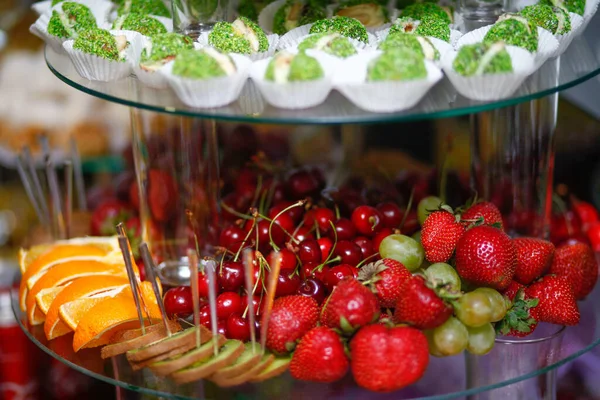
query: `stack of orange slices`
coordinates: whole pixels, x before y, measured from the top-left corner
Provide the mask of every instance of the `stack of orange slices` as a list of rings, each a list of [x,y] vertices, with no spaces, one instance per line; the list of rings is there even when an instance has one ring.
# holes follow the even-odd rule
[[[73,349],[77,351],[84,348],[101,346],[109,343],[116,332],[140,327],[137,311],[128,279],[117,237],[102,238],[92,237],[59,241],[49,245],[36,246],[28,250],[20,250],[20,266],[22,275],[19,296],[21,310],[25,312],[30,325],[44,325],[45,336],[50,340],[73,332]],[[140,286],[144,315],[148,323],[160,319],[160,312],[150,282],[142,282]],[[137,267],[133,268],[138,275]]]

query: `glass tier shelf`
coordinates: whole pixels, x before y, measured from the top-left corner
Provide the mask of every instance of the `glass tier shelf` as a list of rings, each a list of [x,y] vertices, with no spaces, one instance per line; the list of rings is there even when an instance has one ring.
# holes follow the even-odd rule
[[[58,53],[48,46],[45,51],[47,64],[53,73],[64,82],[77,89],[94,96],[110,101],[133,107],[184,116],[255,123],[314,124],[378,123],[449,117],[475,113],[517,104],[567,89],[594,77],[600,73],[600,45],[587,42],[585,38],[579,36],[560,58],[549,60],[539,70],[526,80],[520,89],[510,98],[493,102],[483,102],[470,100],[458,94],[448,79],[444,78],[426,95],[418,105],[406,111],[397,113],[374,113],[362,110],[348,101],[338,91],[333,91],[325,102],[321,105],[310,109],[293,111],[275,108],[265,102],[250,80],[237,101],[227,106],[213,109],[199,109],[186,106],[179,100],[171,89],[160,90],[149,88],[133,77],[108,83],[89,81],[78,74],[67,55]]]
[[[72,347],[72,333],[48,342],[45,338],[42,325],[33,327],[28,325],[18,305],[18,290],[13,290],[12,297],[13,311],[23,331],[37,346],[53,357],[72,368],[91,377],[129,390],[163,398],[182,399],[259,399],[264,400],[288,398],[317,400],[334,399],[362,399],[366,398],[378,400],[425,399],[429,400],[462,398],[475,399],[524,398],[535,400],[539,397],[526,392],[534,387],[567,371],[557,368],[566,365],[581,357],[587,357],[581,363],[588,365],[600,363],[600,351],[594,348],[600,343],[600,290],[600,284],[586,300],[580,303],[581,323],[560,333],[560,327],[553,326],[554,335],[563,334],[560,346],[550,348],[539,340],[529,340],[529,344],[509,345],[490,360],[491,354],[483,357],[461,355],[447,358],[430,357],[429,366],[422,380],[404,389],[393,393],[379,394],[360,389],[353,381],[349,372],[344,380],[329,384],[308,383],[294,380],[288,373],[260,384],[239,386],[235,388],[223,389],[208,381],[204,381],[183,385],[177,385],[167,378],[158,378],[146,369],[136,372],[132,370],[124,356],[119,356],[111,360],[101,360],[99,349],[87,349],[74,354]],[[503,362],[510,365],[492,379],[472,375],[497,366]],[[518,388],[524,385],[529,385],[523,391]],[[512,359],[506,357],[512,353]],[[545,374],[545,379],[538,379]]]

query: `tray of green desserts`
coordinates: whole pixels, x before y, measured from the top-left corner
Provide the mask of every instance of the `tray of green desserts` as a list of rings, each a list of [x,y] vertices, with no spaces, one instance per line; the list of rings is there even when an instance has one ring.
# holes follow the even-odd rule
[[[114,81],[133,76],[147,86],[172,91],[188,106],[198,108],[213,108],[225,106],[237,100],[244,88],[249,84],[257,102],[265,101],[275,107],[285,109],[304,109],[317,106],[326,100],[332,91],[337,91],[358,107],[373,112],[396,112],[413,108],[445,75],[460,95],[474,100],[495,101],[509,97],[545,62],[562,54],[576,36],[581,34],[597,10],[600,0],[542,0],[515,13],[505,13],[493,24],[464,34],[459,15],[451,8],[428,2],[411,4],[402,8],[393,1],[384,6],[378,0],[345,0],[332,4],[326,0],[279,0],[266,5],[246,0],[238,4],[235,20],[217,22],[211,30],[203,33],[195,40],[174,32],[170,7],[161,0],[120,0],[118,4],[105,0],[51,1],[35,3],[34,8],[40,16],[29,30],[58,52],[67,54],[80,76],[93,81]]]

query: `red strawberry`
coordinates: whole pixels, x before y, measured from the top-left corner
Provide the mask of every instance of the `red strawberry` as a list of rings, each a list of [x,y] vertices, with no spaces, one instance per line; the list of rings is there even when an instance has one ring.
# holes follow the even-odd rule
[[[290,365],[290,372],[293,377],[299,380],[318,382],[333,382],[338,380],[345,376],[349,368],[349,361],[346,355],[343,343],[337,333],[333,330],[324,326],[320,326],[312,329],[302,337],[292,357]]]
[[[407,283],[401,296],[396,304],[394,320],[399,323],[407,323],[419,329],[432,329],[444,323],[453,312],[453,308],[442,300],[432,289],[427,286],[425,279],[419,276],[414,276]]]
[[[456,217],[451,213],[444,210],[432,212],[424,221],[421,233],[421,242],[424,249],[427,260],[432,263],[441,262],[445,262],[449,260],[454,252],[457,244],[465,229],[463,225],[457,221]]]
[[[331,328],[340,329],[346,333],[350,333],[360,327],[368,324],[374,321],[378,316],[380,308],[376,296],[366,287],[352,277],[346,277],[338,283],[327,300],[323,308],[321,315],[321,324],[325,325]]]
[[[513,240],[517,253],[517,265],[514,277],[514,280],[527,286],[536,279],[542,276],[550,264],[554,253],[554,246],[551,242],[540,239],[532,238],[517,238]]]
[[[513,303],[506,313],[503,319],[496,324],[495,328],[498,333],[507,336],[524,337],[530,335],[536,328],[538,324],[538,317],[535,311],[536,307],[539,303],[539,299],[526,299],[524,293],[523,286],[513,281],[517,285],[522,286],[515,291],[513,298]]]
[[[286,353],[292,351],[296,343],[304,334],[317,325],[318,319],[318,305],[316,301],[310,297],[299,295],[280,297],[274,301],[267,331],[266,346],[268,349],[278,353]]]
[[[351,367],[355,381],[360,386],[369,390],[380,392],[389,392],[403,388],[419,380],[423,375],[428,365],[429,359],[429,352],[426,336],[420,331],[410,327],[400,327],[388,328],[381,324],[365,326],[359,330],[350,343],[351,357]]]
[[[516,249],[510,237],[500,229],[489,226],[476,226],[466,231],[460,239],[456,248],[456,269],[460,276],[467,281],[476,285],[492,287],[498,290],[505,290],[509,285],[516,270]]]
[[[572,287],[567,279],[563,277],[548,275],[526,288],[525,293],[526,298],[539,300],[538,305],[532,309],[532,315],[537,318],[540,322],[546,322],[561,325],[566,325],[570,326],[578,324],[580,319],[580,315]]]
[[[405,285],[412,276],[411,272],[402,264],[395,260],[386,258],[376,262],[365,265],[360,270],[358,278],[364,284],[369,285],[371,289],[377,297],[382,308],[394,308],[398,299],[402,292]]]
[[[464,224],[468,225],[475,222],[480,219],[483,219],[483,224],[488,225],[493,225],[497,224],[500,229],[503,229],[503,223],[502,216],[498,208],[493,203],[487,202],[478,202],[466,210],[461,216],[461,220],[463,220]]]
[[[598,268],[593,250],[586,244],[580,243],[576,243],[562,246],[556,249],[549,273],[552,274],[565,277],[572,285],[576,299],[583,299],[593,290],[598,278]]]
[[[525,286],[513,280],[514,281],[511,281],[507,289],[502,292],[503,295],[512,301],[514,301],[516,295],[517,295],[518,291],[525,288]]]

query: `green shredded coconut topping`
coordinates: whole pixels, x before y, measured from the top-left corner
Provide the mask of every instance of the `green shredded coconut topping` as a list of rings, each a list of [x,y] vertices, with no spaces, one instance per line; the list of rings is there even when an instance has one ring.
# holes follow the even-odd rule
[[[179,53],[174,62],[172,73],[175,75],[188,78],[201,80],[226,76],[228,74],[216,58],[209,54],[206,50],[202,49],[203,50],[185,50]],[[221,54],[222,57],[227,57],[232,64],[233,62],[229,56],[225,54]]]
[[[163,23],[153,17],[146,15],[134,13],[130,13],[120,17],[113,23],[113,29],[120,30],[129,30],[138,32],[146,36],[150,36],[162,33],[167,33],[167,30]]]
[[[218,22],[209,34],[209,44],[222,52],[246,54],[250,54],[268,51],[269,47],[268,39],[265,33],[257,24],[245,17],[239,17],[234,23]]]
[[[585,11],[586,0],[541,0],[539,4],[544,4],[557,7],[562,9],[568,12],[571,12],[583,16]]]
[[[453,63],[453,67],[456,72],[464,76],[469,76],[485,74],[489,74],[508,73],[513,71],[511,59],[502,42],[493,44],[477,43],[475,44],[462,46],[459,50],[457,55]]]
[[[146,14],[165,17],[171,17],[171,13],[165,4],[162,0],[123,0],[117,10],[118,15],[122,15],[132,13],[142,14]],[[206,0],[199,0],[201,2],[205,4]],[[182,1],[180,0],[172,0],[175,1]]]
[[[503,42],[507,44],[523,48],[533,53],[537,51],[538,45],[538,34],[536,25],[526,20],[522,21],[523,17],[510,15],[505,14],[504,19],[494,24],[484,37],[483,42],[488,44],[492,44],[498,42]]]
[[[394,48],[386,51],[381,55],[370,62],[367,71],[367,81],[401,81],[423,79],[427,77],[427,71],[423,55],[408,48]]]
[[[384,41],[379,45],[379,49],[385,51],[396,48],[406,48],[419,53],[429,60],[439,60],[440,56],[439,52],[431,42],[430,40],[425,37],[406,33],[397,32],[388,35]]]
[[[368,37],[366,29],[359,21],[353,18],[338,16],[334,16],[333,18],[320,20],[314,23],[311,27],[309,33],[326,33],[337,32],[344,36],[356,39],[365,43],[368,43]]]
[[[158,62],[163,64],[169,61],[182,51],[194,49],[193,40],[187,36],[176,33],[165,33],[152,36],[150,39],[151,44],[152,45],[142,51],[141,60],[142,64]]]
[[[85,53],[90,54],[113,61],[125,61],[125,59],[121,58],[116,39],[109,31],[101,29],[93,29],[80,33],[79,36],[74,40],[73,48],[81,51]]]
[[[298,51],[303,51],[309,49],[316,49],[341,58],[346,58],[357,53],[356,49],[352,43],[346,37],[342,36],[338,33],[320,33],[311,35],[302,41],[298,46]]]
[[[90,9],[85,5],[73,2],[63,2],[61,6],[62,12],[54,9],[47,28],[48,34],[62,38],[71,38],[76,37],[78,33],[97,27],[96,19]]]
[[[417,3],[407,6],[402,12],[402,17],[408,17],[412,18],[416,20],[420,20],[426,17],[438,18],[448,24],[452,24],[452,14],[451,10],[445,8],[433,3],[425,2],[427,3]]]
[[[279,75],[277,72],[280,68],[286,69],[286,73],[283,77],[284,82],[279,83],[287,82],[308,81],[320,79],[324,76],[324,72],[321,66],[317,60],[303,52],[301,52],[295,55],[287,52],[280,52],[274,56],[268,65],[265,74],[265,80],[276,82]]]
[[[414,34],[427,37],[433,37],[449,43],[450,41],[451,31],[449,25],[437,18],[425,17],[421,20],[415,20],[409,17],[402,17],[397,19],[391,27],[389,33],[401,33]]]

